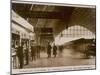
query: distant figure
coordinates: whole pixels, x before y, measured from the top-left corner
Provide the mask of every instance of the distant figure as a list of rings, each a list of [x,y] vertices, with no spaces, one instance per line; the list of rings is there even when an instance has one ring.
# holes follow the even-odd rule
[[[63,57],[62,56],[63,50],[63,46],[61,46],[63,45],[59,46],[59,56]]]
[[[54,43],[53,50],[53,54],[55,58],[57,54],[57,48]]]
[[[16,65],[16,49],[14,45],[12,45],[12,49],[11,47],[12,51],[12,55],[13,61],[13,68],[14,68],[18,67]]]
[[[17,54],[20,66],[19,67],[20,69],[23,68],[23,55],[24,57],[23,52],[23,44],[22,42],[20,47],[19,45],[16,52]]]
[[[39,44],[37,47],[37,58],[40,58],[40,54],[41,46]]]
[[[47,50],[48,58],[52,57],[51,56],[51,48],[52,48],[50,44],[51,43],[48,43]]]
[[[29,51],[27,47],[26,47],[25,51],[25,55],[26,65],[28,65],[29,61],[29,54],[28,56],[29,52]]]
[[[31,53],[32,61],[35,60],[36,60],[36,47],[35,46],[31,46]]]

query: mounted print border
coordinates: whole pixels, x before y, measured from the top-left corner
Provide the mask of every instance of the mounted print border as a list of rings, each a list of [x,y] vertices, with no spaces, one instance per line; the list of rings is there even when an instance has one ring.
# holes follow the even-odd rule
[[[95,70],[96,68],[96,6],[94,5],[71,4],[63,3],[56,3],[44,2],[26,1],[22,1],[12,0],[11,3],[11,74],[22,74],[35,73],[50,72],[69,71],[89,70]]]

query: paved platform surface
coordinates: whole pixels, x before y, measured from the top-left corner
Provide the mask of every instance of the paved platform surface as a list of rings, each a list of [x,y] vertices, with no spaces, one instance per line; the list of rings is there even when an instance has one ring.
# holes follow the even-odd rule
[[[53,54],[51,58],[47,58],[47,54],[44,52],[43,52],[39,55],[41,55],[41,58],[36,60],[35,62],[34,60],[29,62],[29,64],[24,66],[24,68],[35,68],[48,67],[54,67],[67,66],[74,66],[87,65],[94,65],[95,63],[95,58],[93,57],[89,59],[84,59],[80,53],[76,53],[72,52],[71,51],[66,49],[66,50],[63,51],[62,56],[58,53],[56,58],[53,57]]]

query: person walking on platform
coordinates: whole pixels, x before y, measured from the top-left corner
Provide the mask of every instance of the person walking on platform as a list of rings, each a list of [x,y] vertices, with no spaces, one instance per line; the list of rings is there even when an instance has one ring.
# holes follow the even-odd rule
[[[21,70],[23,67],[23,55],[24,57],[23,52],[23,44],[22,42],[20,46],[18,46],[16,53],[17,51],[17,54],[20,66],[19,67]]]
[[[32,61],[35,60],[36,60],[36,47],[35,46],[31,46],[31,53]]]
[[[54,43],[53,50],[53,54],[55,58],[57,54],[57,48],[55,44]]]
[[[29,63],[29,54],[28,56],[29,52],[29,51],[27,47],[26,47],[25,51],[25,55],[26,65],[30,64]]]
[[[41,46],[39,44],[37,47],[37,58],[40,58],[40,54]]]
[[[51,56],[51,48],[52,48],[50,44],[51,43],[48,43],[47,50],[48,58],[52,57]]]
[[[59,56],[62,57],[63,50],[63,46],[61,46],[63,45],[59,46]]]

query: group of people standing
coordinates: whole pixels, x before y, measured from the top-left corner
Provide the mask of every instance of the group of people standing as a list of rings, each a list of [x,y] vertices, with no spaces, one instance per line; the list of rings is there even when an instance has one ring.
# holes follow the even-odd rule
[[[36,61],[36,59],[39,59],[40,58],[41,46],[40,45],[31,45],[31,47],[29,48],[29,46],[26,45],[25,43],[22,43],[17,45],[16,49],[15,49],[16,51],[15,52],[16,52],[16,55],[14,56],[14,61],[16,63],[16,56],[18,58],[18,64],[19,64],[19,67],[18,68],[20,68],[20,69],[23,68],[24,65],[28,65],[29,63],[30,59],[31,61]],[[49,59],[50,58],[52,54],[52,50],[53,50],[53,55],[55,57],[57,56],[57,51],[58,49],[57,46],[55,44],[52,46],[50,45],[50,43],[48,43],[47,47],[46,46],[47,54]],[[62,49],[64,48],[59,46],[59,53],[62,53]],[[29,50],[30,49],[30,50]]]
[[[37,46],[31,46],[31,59],[32,61],[40,58],[40,52],[41,48],[38,44]]]
[[[50,44],[49,42],[47,48],[47,54],[49,59],[51,57],[51,53],[52,51],[50,50],[53,50],[53,56],[56,57],[57,55],[57,51],[58,49],[56,45],[54,43],[53,48]],[[62,54],[63,46],[59,46],[59,53]]]
[[[17,68],[21,68],[19,69],[23,68],[24,65],[28,65],[30,60],[33,61],[34,60],[35,62],[35,60],[40,58],[40,50],[41,50],[39,45],[36,46],[32,45],[31,45],[29,49],[29,46],[22,42],[21,44],[17,44],[17,47],[13,48],[15,47],[12,47],[13,50],[11,51],[14,51],[14,54],[12,55],[13,59],[13,64],[16,64],[14,65],[18,64],[17,67]],[[18,62],[17,60],[18,57]]]
[[[27,65],[29,64],[29,50],[28,46],[25,45],[27,44],[21,43],[21,45],[18,45],[17,49],[16,47],[16,55],[18,58],[18,60],[19,68],[23,68],[24,64]],[[25,46],[25,47],[24,48],[24,46]]]

